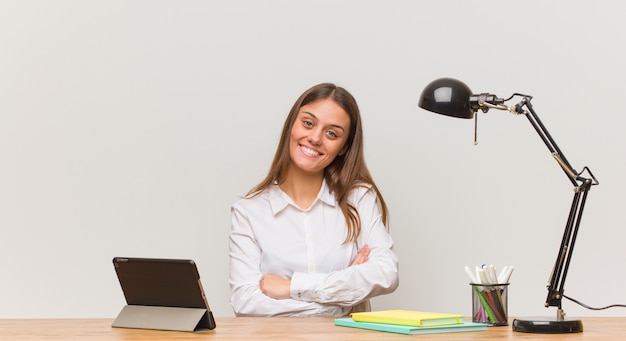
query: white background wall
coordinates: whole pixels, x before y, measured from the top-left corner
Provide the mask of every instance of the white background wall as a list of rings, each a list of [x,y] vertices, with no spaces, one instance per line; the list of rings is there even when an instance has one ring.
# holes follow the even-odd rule
[[[32,1],[0,0],[0,317],[114,317],[125,303],[110,260],[115,256],[190,258],[196,260],[215,316],[233,316],[228,300],[228,239],[231,204],[266,175],[286,113],[301,91],[327,80],[348,88],[359,101],[364,121],[367,162],[391,209],[393,234],[401,264],[401,285],[395,293],[374,300],[374,309],[396,308],[471,313],[470,288],[462,266],[486,263],[517,266],[510,287],[510,316],[553,316],[554,308],[544,309],[547,280],[555,258],[572,195],[571,185],[525,118],[494,110],[479,116],[479,146],[473,146],[473,122],[428,113],[416,106],[421,89],[432,80],[445,76],[461,79],[476,92],[492,92],[504,98],[515,92],[532,94],[535,109],[577,171],[588,165],[601,182],[590,194],[565,291],[593,307],[625,302],[624,202],[626,161],[622,150],[626,144],[624,105],[624,43],[626,1],[363,1],[252,1]],[[569,316],[626,316],[625,308],[594,312],[564,300]]]

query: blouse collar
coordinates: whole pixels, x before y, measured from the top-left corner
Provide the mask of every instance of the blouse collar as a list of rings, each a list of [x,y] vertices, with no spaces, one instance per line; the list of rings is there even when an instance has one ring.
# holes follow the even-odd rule
[[[309,209],[305,209],[299,208],[287,194],[276,184],[275,184],[269,188],[269,199],[271,208],[274,215],[275,215],[281,211],[289,205],[291,205],[300,210],[305,211]],[[335,206],[337,202],[336,201],[334,193],[331,193],[325,178],[324,178],[320,189],[314,202],[311,206],[312,207],[319,201],[320,201],[330,206]]]

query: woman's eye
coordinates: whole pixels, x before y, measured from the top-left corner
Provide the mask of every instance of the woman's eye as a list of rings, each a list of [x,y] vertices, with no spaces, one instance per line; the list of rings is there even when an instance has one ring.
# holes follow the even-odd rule
[[[306,127],[312,127],[313,125],[314,124],[310,121],[305,121],[307,120],[303,121],[303,125]]]
[[[338,137],[336,133],[333,131],[328,131],[327,133],[329,137],[333,138],[337,138]]]

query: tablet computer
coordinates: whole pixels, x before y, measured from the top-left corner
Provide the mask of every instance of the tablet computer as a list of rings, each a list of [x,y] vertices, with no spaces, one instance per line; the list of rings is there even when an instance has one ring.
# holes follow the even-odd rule
[[[155,329],[195,331],[205,329],[214,329],[216,324],[206,298],[197,268],[194,261],[185,259],[168,259],[146,258],[114,257],[113,264],[127,304],[113,323],[113,327],[121,327]]]

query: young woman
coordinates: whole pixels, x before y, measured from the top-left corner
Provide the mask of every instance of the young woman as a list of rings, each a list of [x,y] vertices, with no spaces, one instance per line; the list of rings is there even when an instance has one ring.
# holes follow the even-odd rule
[[[352,312],[370,310],[369,298],[393,292],[398,287],[398,262],[387,227],[388,219],[387,207],[366,166],[363,153],[363,139],[360,113],[356,100],[344,89],[328,82],[315,86],[304,92],[294,104],[284,124],[281,138],[268,175],[242,199],[232,205],[232,223],[230,237],[230,302],[237,316],[344,316]]]

